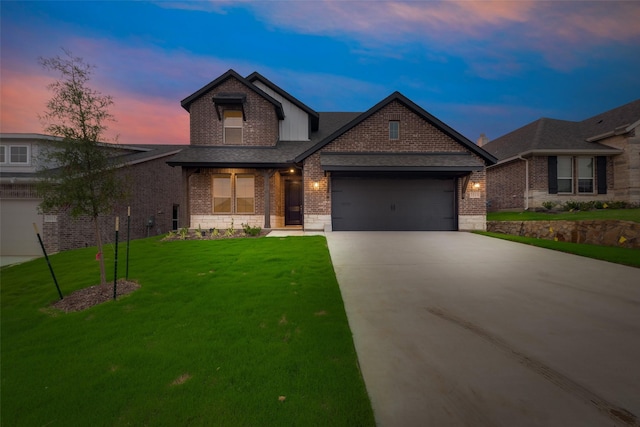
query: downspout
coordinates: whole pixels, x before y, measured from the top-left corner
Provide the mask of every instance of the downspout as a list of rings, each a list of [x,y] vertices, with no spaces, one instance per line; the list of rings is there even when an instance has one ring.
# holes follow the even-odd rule
[[[524,208],[526,212],[529,208],[529,165],[528,160],[524,158],[519,153],[518,158],[518,159],[523,160],[525,163],[525,204]]]

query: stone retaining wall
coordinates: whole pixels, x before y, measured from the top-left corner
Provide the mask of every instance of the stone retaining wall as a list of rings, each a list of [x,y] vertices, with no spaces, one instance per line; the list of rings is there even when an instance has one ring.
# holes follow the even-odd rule
[[[640,223],[628,221],[608,220],[589,220],[577,221],[548,220],[544,221],[487,221],[487,231],[493,232],[560,241],[640,249]]]

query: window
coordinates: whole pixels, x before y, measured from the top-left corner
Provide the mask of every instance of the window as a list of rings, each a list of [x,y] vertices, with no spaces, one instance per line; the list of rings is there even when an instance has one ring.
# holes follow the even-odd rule
[[[593,157],[577,157],[578,165],[578,193],[594,193],[594,161]]]
[[[568,156],[559,156],[557,159],[557,191],[560,193],[569,193],[573,192],[573,158]]]
[[[24,165],[29,164],[29,145],[18,145],[8,146],[2,145],[0,148],[0,163],[5,164],[7,163],[12,164],[22,164]]]
[[[242,111],[232,110],[224,110],[224,144],[228,144],[237,145],[242,144],[243,132],[243,122]]]
[[[212,191],[213,195],[213,213],[231,213],[231,177],[228,175],[217,175],[213,177],[213,187]]]
[[[254,213],[255,209],[255,202],[254,176],[250,175],[238,175],[236,178],[236,213]]]
[[[395,120],[391,120],[393,121],[389,121],[389,139],[391,140],[395,140],[399,139],[399,128],[400,122]]]

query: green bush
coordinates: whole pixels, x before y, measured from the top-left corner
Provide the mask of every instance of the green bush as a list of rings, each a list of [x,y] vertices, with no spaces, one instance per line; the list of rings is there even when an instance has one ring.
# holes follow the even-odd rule
[[[249,236],[255,236],[259,235],[261,231],[261,227],[257,226],[253,227],[248,224],[241,224],[243,229],[244,233]]]
[[[542,205],[545,209],[550,210],[554,208],[557,204],[556,202],[552,201],[546,201],[542,203]]]

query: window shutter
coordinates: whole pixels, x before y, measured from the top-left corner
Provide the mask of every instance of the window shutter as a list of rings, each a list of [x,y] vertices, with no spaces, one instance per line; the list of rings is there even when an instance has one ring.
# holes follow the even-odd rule
[[[548,194],[558,194],[557,171],[557,156],[548,156]]]
[[[607,157],[603,156],[598,156],[596,165],[597,171],[597,194],[607,194]]]

